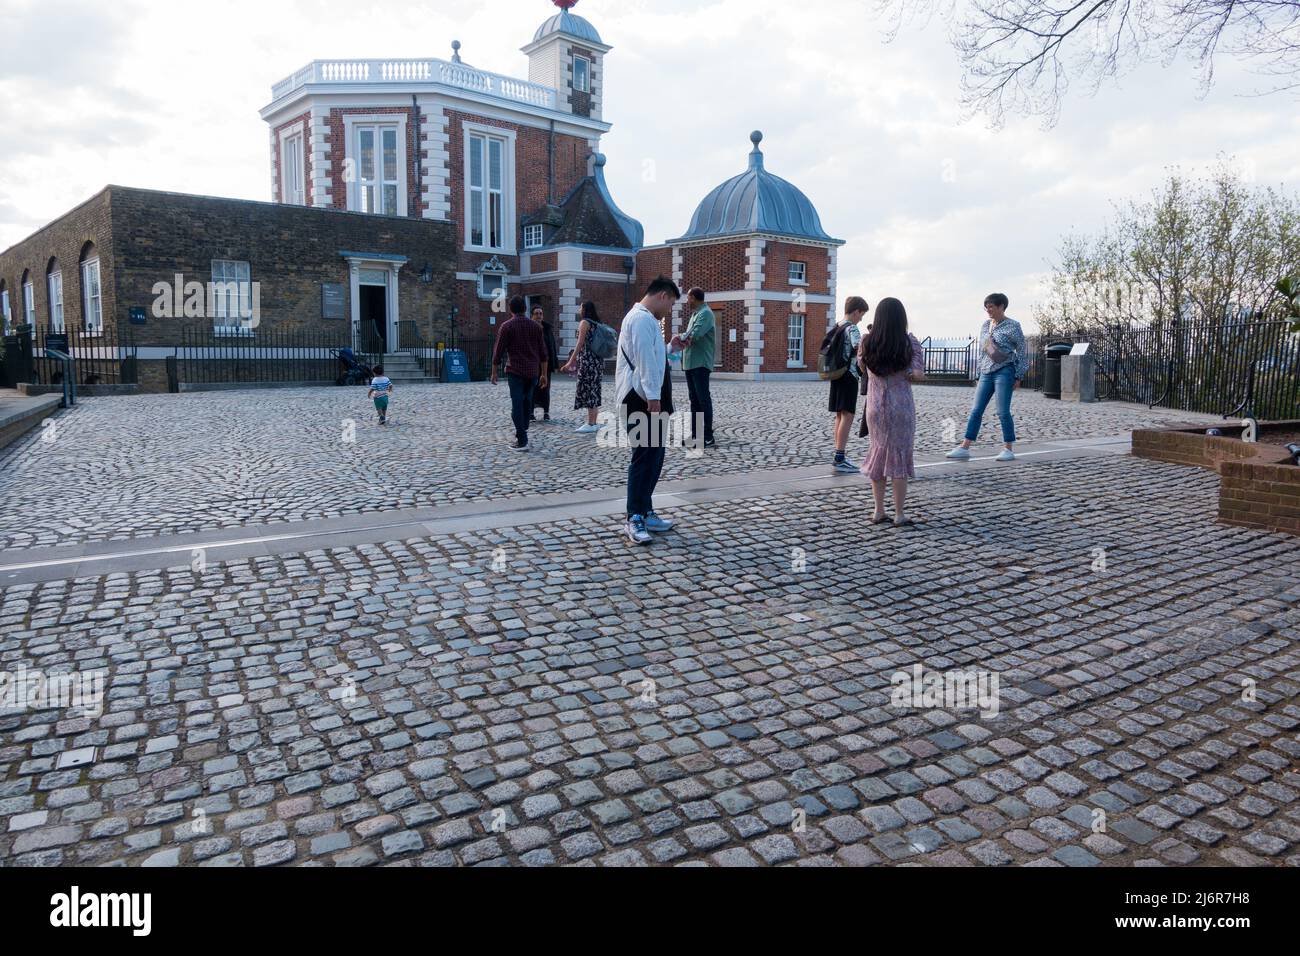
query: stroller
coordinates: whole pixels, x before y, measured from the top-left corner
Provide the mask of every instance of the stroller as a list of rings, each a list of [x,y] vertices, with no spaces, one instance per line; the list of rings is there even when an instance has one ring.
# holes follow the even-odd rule
[[[369,385],[373,378],[373,370],[358,361],[352,349],[347,348],[332,350],[332,354],[339,362],[339,374],[336,380],[336,386],[346,386]]]

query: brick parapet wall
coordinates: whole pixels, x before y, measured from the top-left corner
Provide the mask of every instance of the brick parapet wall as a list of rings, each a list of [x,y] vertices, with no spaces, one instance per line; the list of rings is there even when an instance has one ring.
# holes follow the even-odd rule
[[[1228,524],[1300,535],[1300,468],[1290,463],[1290,453],[1282,446],[1263,443],[1246,443],[1235,437],[1207,436],[1198,425],[1195,429],[1163,429],[1141,430],[1133,432],[1133,454],[1147,459],[1199,467],[1217,472],[1220,476],[1219,519]],[[1277,423],[1291,431],[1300,425],[1296,423]],[[1223,428],[1225,432],[1240,432],[1239,428]],[[1265,426],[1263,435],[1266,439],[1269,427]]]

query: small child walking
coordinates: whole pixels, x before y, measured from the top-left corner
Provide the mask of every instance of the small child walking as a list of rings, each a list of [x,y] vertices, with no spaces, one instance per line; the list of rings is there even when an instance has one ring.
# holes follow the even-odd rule
[[[379,426],[386,425],[390,398],[394,388],[394,383],[384,373],[383,366],[377,366],[374,370],[374,377],[371,383],[368,397],[373,399],[378,415]]]

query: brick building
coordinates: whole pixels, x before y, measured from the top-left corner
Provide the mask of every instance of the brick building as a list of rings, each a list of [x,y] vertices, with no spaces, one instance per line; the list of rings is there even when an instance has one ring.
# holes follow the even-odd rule
[[[748,169],[719,186],[702,201],[685,236],[646,247],[643,226],[616,205],[605,179],[604,58],[611,50],[589,21],[570,12],[576,0],[554,0],[561,9],[542,24],[522,50],[528,61],[528,80],[481,71],[464,61],[457,41],[450,59],[313,61],[273,86],[270,103],[260,111],[269,133],[271,204],[109,188],[0,256],[0,303],[8,325],[27,321],[39,328],[125,329],[130,309],[150,305],[142,290],[179,273],[202,281],[258,284],[263,291],[259,329],[333,330],[362,350],[390,352],[412,322],[426,341],[474,342],[484,351],[510,295],[521,293],[544,308],[559,328],[562,350],[576,343],[579,305],[592,299],[605,319],[617,323],[648,280],[661,273],[708,291],[720,321],[719,373],[750,378],[812,374],[808,354],[834,316],[836,250],[842,243],[825,234],[812,204],[799,189],[767,171],[756,133]],[[141,344],[160,351],[183,329],[205,324],[217,335],[251,334],[220,314],[154,321],[132,330]]]
[[[479,71],[463,61],[458,41],[451,60],[314,61],[274,86],[272,102],[261,114],[269,127],[273,195],[276,201],[452,221],[457,237],[455,291],[456,323],[463,336],[483,336],[500,320],[506,294],[522,293],[558,321],[562,349],[575,344],[580,304],[592,299],[605,319],[617,323],[648,280],[661,273],[706,289],[722,324],[719,373],[748,378],[812,375],[808,341],[814,350],[834,314],[836,250],[843,243],[825,234],[813,204],[794,186],[765,170],[757,133],[748,169],[706,196],[685,235],[660,246],[645,247],[643,226],[618,208],[606,185],[600,139],[612,127],[603,117],[604,58],[611,50],[591,23],[570,11],[577,0],[556,0],[562,10],[544,22],[523,50],[530,64],[528,82]]]
[[[237,347],[248,355],[267,345],[268,333],[345,344],[349,316],[405,316],[431,338],[444,331],[454,239],[449,222],[427,223],[334,210],[291,208],[275,204],[111,186],[0,255],[0,282],[19,290],[21,311],[12,324],[30,324],[42,332],[76,331],[85,349],[97,334],[115,345],[131,340],[135,347],[141,389],[165,389],[164,361],[188,341]],[[434,282],[439,267],[446,281]]]
[[[717,375],[722,378],[774,379],[815,377],[815,357],[825,331],[836,319],[836,268],[838,248],[845,243],[824,233],[815,207],[797,187],[767,171],[760,145],[764,136],[758,131],[751,134],[752,147],[747,170],[719,185],[699,204],[686,235],[640,252],[641,274],[670,273],[683,289],[696,286],[705,290],[718,322]],[[679,313],[674,323],[676,329],[683,324]]]

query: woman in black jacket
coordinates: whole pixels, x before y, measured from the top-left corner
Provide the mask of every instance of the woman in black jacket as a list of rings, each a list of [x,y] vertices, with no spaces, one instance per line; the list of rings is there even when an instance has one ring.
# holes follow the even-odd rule
[[[539,305],[532,309],[531,318],[542,326],[547,347],[548,357],[548,384],[546,388],[539,388],[535,390],[534,399],[534,409],[539,408],[543,410],[544,416],[544,421],[548,422],[552,419],[550,414],[551,392],[550,383],[554,381],[555,372],[559,369],[557,341],[553,325],[545,320],[544,310]]]

